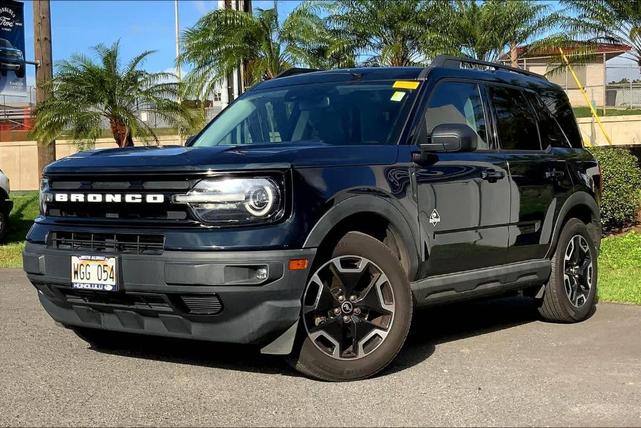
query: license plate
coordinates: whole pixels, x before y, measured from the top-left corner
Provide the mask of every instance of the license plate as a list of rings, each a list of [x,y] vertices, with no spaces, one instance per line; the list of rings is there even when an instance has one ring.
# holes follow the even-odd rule
[[[72,288],[101,291],[116,291],[118,288],[117,284],[116,257],[92,256],[71,256],[71,276]]]

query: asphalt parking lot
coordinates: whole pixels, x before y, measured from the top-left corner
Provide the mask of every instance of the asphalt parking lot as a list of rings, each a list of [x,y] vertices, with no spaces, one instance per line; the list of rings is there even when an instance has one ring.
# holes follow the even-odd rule
[[[35,292],[20,270],[0,270],[0,425],[355,425],[641,425],[641,307],[600,304],[595,315],[583,324],[560,325],[538,322],[533,306],[525,299],[513,298],[434,309],[417,313],[408,342],[392,366],[371,380],[338,384],[319,382],[301,377],[277,357],[263,356],[252,348],[150,338],[123,341],[123,345],[112,349],[93,349],[71,332],[56,326],[39,306]]]

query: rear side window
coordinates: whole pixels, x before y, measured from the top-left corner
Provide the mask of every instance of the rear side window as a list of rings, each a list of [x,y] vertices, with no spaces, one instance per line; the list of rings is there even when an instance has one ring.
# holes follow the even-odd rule
[[[571,106],[567,97],[562,91],[555,91],[549,90],[541,93],[541,98],[549,111],[557,121],[563,130],[572,147],[577,148],[582,148],[582,138],[575,119]]]
[[[521,91],[516,89],[500,86],[489,86],[490,99],[495,111],[497,132],[500,145],[502,150],[541,150],[538,132],[536,122],[536,114],[532,111],[528,102]]]
[[[538,117],[539,131],[543,149],[549,147],[558,147],[567,148],[571,147],[559,125],[539,96],[530,92],[525,92],[526,96],[536,111]]]

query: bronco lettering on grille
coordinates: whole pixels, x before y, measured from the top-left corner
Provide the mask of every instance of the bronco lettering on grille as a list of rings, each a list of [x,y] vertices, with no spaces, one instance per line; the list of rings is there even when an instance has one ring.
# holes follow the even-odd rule
[[[164,194],[148,194],[144,195],[140,194],[121,194],[77,193],[55,193],[54,200],[57,202],[82,202],[99,203],[103,202],[112,203],[143,203],[164,203]]]

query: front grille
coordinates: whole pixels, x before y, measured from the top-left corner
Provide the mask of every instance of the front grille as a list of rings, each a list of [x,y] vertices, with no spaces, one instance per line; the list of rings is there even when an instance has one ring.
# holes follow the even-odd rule
[[[52,176],[48,178],[48,192],[54,194],[78,195],[82,196],[82,200],[54,200],[47,203],[46,215],[64,221],[93,222],[91,221],[126,223],[163,222],[167,224],[184,224],[196,222],[187,205],[171,203],[173,195],[186,193],[198,179],[197,177],[182,177],[142,176],[128,175],[122,178],[115,176],[97,174],[93,176]],[[125,195],[134,195],[140,199],[139,203],[124,201]],[[147,196],[162,197],[162,202],[151,203],[147,201]],[[108,195],[120,195],[121,201],[108,200]],[[98,199],[91,201],[88,195]]]
[[[195,315],[213,315],[219,313],[222,309],[222,305],[221,301],[217,295],[182,295],[181,299],[188,313]]]
[[[78,304],[96,306],[106,306],[160,312],[174,312],[171,306],[161,295],[147,294],[104,293],[64,288],[57,288],[63,295],[67,304]]]
[[[164,237],[159,235],[120,234],[102,233],[88,233],[55,231],[50,233],[49,238],[48,247],[57,249],[73,251],[77,250],[104,253],[148,255],[157,255],[162,254],[164,247]]]

